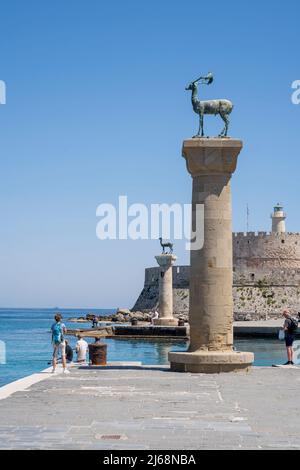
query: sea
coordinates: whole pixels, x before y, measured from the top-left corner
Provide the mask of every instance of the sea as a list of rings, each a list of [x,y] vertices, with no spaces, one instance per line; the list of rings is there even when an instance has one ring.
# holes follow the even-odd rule
[[[68,319],[74,317],[85,317],[87,313],[93,313],[97,315],[109,315],[115,312],[115,309],[31,309],[8,309],[0,309],[0,387],[11,382],[49,367],[51,362],[52,350],[50,329],[53,322],[54,315],[58,310],[62,315],[67,328],[88,328],[92,324],[68,322]],[[187,349],[189,343],[184,340],[170,340],[166,338],[158,339],[116,339],[106,338],[108,361],[139,361],[143,364],[152,365],[168,364],[168,351],[183,351]],[[286,362],[286,355],[284,342],[274,339],[240,339],[235,341],[236,350],[255,352],[255,366],[268,366]],[[71,347],[75,347],[76,337],[68,337]],[[86,341],[94,341],[92,338]]]

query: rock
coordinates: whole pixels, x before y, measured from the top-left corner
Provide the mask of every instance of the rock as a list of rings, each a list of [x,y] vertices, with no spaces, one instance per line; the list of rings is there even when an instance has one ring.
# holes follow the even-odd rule
[[[135,312],[131,312],[128,314],[129,318],[134,318],[135,316]]]
[[[98,318],[99,321],[111,321],[112,315],[104,316],[106,315],[99,315]]]
[[[120,313],[118,313],[116,314],[111,317],[111,321],[116,322],[122,322],[126,321],[124,319],[124,315]]]
[[[127,321],[131,321],[134,318],[140,321],[144,321],[147,322],[151,321],[152,314],[147,312],[135,311],[134,312],[130,312],[129,316],[129,320]]]
[[[91,313],[87,313],[89,314],[86,314],[86,320],[87,320],[91,321],[95,315]]]
[[[120,314],[127,315],[131,313],[129,309],[122,309],[118,308],[116,314]]]
[[[139,312],[134,312],[134,318],[135,318],[140,321],[143,321],[145,317],[145,314],[141,312],[137,311]]]
[[[144,321],[146,321],[150,322],[152,318],[152,315],[148,313],[144,313]]]

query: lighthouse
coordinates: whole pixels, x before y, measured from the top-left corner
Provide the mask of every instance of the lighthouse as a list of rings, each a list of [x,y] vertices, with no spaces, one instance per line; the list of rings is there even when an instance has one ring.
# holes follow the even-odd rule
[[[272,233],[284,233],[286,232],[285,221],[286,217],[286,213],[283,210],[283,208],[279,203],[274,207],[274,211],[271,215],[272,223]]]

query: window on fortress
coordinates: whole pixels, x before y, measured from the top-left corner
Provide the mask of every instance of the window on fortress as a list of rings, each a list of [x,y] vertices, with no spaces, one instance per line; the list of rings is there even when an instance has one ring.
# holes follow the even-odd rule
[[[250,274],[251,280],[254,280],[255,278],[255,274],[253,273]]]
[[[282,241],[280,242],[284,244],[285,242],[285,240],[280,240]]]

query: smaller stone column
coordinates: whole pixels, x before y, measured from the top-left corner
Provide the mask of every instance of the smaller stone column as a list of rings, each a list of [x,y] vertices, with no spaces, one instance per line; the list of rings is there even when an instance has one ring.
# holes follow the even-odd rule
[[[173,291],[172,270],[172,266],[176,260],[178,258],[172,254],[163,254],[155,257],[160,267],[159,280],[159,318],[153,321],[155,325],[164,326],[178,326],[178,320],[173,317]]]

